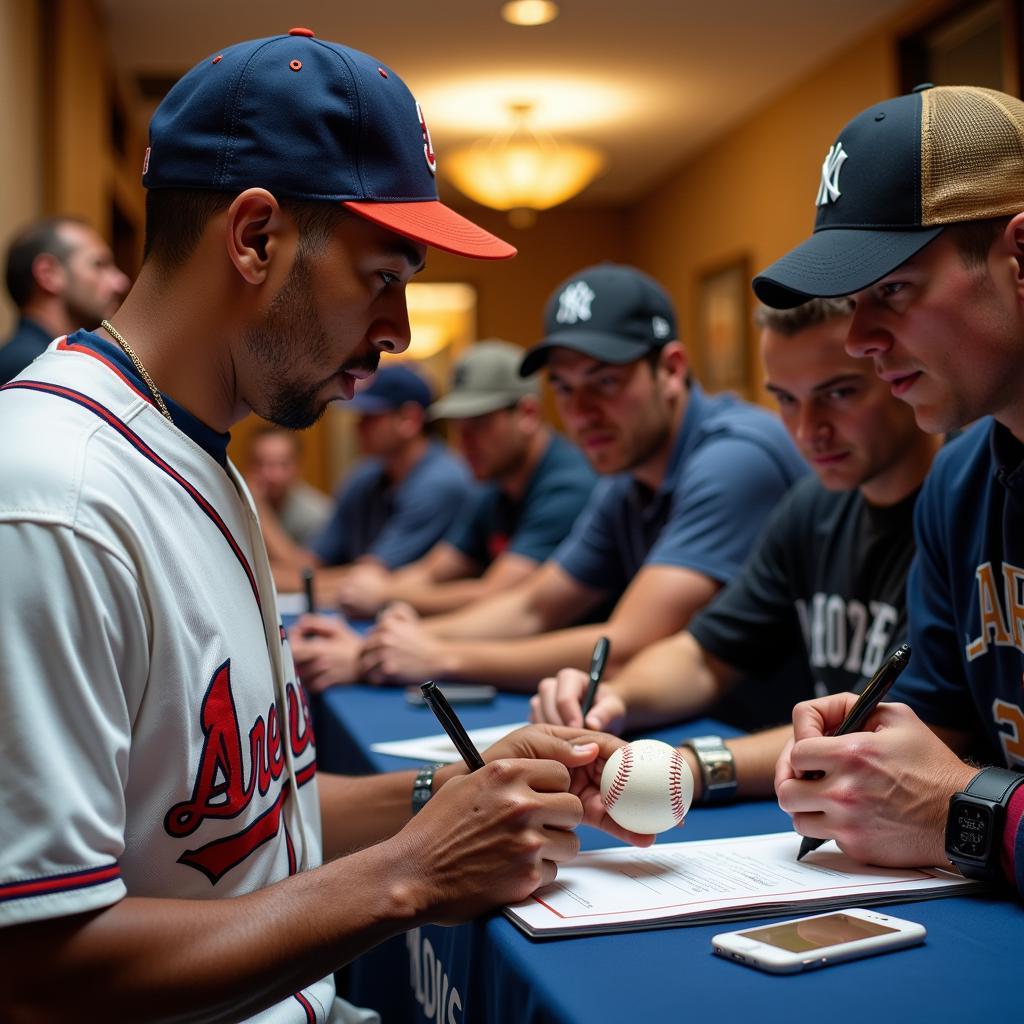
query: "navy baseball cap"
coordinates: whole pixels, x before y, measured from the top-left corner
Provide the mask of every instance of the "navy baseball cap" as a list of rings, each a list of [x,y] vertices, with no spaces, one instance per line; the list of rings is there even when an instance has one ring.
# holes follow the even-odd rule
[[[342,45],[316,38],[308,28],[292,28],[288,34],[239,43],[210,56],[184,75],[171,89],[152,117],[142,183],[149,189],[172,188],[238,191],[257,186],[291,198],[339,202],[356,214],[410,239],[464,256],[499,260],[515,255],[516,249],[439,202],[435,185],[436,157],[422,109],[396,73],[372,57]]]
[[[547,304],[544,319],[545,338],[526,353],[519,370],[522,376],[529,376],[545,365],[553,348],[562,347],[578,351],[608,364],[624,364],[637,360],[677,338],[676,314],[670,297],[653,278],[632,267],[603,262],[576,273],[557,288]]]
[[[792,308],[814,297],[835,297],[859,292],[891,273],[936,238],[948,224],[1012,215],[1024,209],[1024,104],[1017,98],[989,89],[959,86],[943,87],[921,86],[915,92],[871,106],[846,125],[824,159],[816,200],[817,212],[813,236],[753,278],[753,288],[759,299],[771,308]]]
[[[430,386],[420,374],[405,365],[394,365],[380,368],[371,379],[369,385],[357,393],[344,407],[348,410],[352,410],[358,413],[372,415],[394,411],[409,403],[413,403],[425,409],[431,404],[433,398]]]

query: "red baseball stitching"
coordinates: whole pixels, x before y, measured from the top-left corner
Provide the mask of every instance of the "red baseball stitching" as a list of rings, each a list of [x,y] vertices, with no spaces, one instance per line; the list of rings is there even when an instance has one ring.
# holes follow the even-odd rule
[[[672,811],[677,823],[681,822],[685,814],[685,805],[682,790],[681,781],[684,764],[680,751],[675,749],[669,769],[669,788]]]
[[[624,790],[633,766],[633,752],[631,747],[627,745],[622,750],[622,756],[615,775],[605,798],[606,808],[611,808],[621,796]]]

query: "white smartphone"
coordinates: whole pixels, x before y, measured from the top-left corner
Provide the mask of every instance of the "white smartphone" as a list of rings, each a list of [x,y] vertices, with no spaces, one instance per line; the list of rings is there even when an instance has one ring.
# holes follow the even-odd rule
[[[794,973],[918,944],[924,941],[927,932],[922,925],[868,909],[853,908],[842,911],[802,918],[747,930],[718,934],[712,938],[713,951],[720,956],[773,973]]]

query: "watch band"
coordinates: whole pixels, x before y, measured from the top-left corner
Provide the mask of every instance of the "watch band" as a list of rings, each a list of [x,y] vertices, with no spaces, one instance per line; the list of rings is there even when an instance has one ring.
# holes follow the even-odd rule
[[[975,775],[964,789],[951,797],[947,821],[945,843],[946,855],[965,877],[988,881],[992,881],[1000,875],[1001,843],[1007,806],[1013,793],[1024,781],[1024,774],[1009,769],[993,766],[982,769]],[[970,842],[981,842],[980,834],[968,840],[968,849],[963,848],[964,839],[962,817],[969,815],[972,805],[978,812],[988,814],[984,854],[969,849]]]
[[[444,766],[440,763],[425,764],[418,770],[414,780],[412,791],[412,814],[416,815],[431,798],[433,794],[434,777],[437,770]]]
[[[983,769],[977,773],[963,791],[965,794],[1005,806],[1014,789],[1024,781],[1024,774],[1005,768],[991,766]]]
[[[689,738],[680,744],[692,750],[698,762],[703,784],[699,804],[711,804],[735,801],[737,789],[734,758],[721,737],[716,735]]]

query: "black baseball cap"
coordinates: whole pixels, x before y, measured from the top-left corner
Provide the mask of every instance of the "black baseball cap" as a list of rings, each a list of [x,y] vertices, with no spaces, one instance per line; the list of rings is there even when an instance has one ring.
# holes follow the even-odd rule
[[[892,272],[930,243],[948,224],[1012,215],[1024,209],[1024,102],[994,90],[965,86],[921,87],[915,92],[871,106],[846,125],[824,159],[816,200],[817,212],[813,236],[754,277],[753,288],[760,301],[773,308],[792,308],[814,297],[836,297],[861,291]]]
[[[195,66],[173,86],[152,117],[142,183],[148,189],[175,188],[237,191],[260,186],[280,196],[340,203],[354,213],[406,237],[462,256],[501,260],[515,255],[514,248],[439,202],[436,187],[436,157],[422,109],[395,71],[365,53],[316,37],[310,29],[297,27],[282,35],[243,42],[218,51]]]
[[[544,319],[545,338],[526,353],[519,370],[522,376],[530,376],[545,365],[553,348],[562,347],[580,352],[606,363],[623,364],[635,361],[677,338],[676,314],[670,298],[661,286],[650,276],[630,266],[602,263],[578,272],[561,284],[547,303]]]

